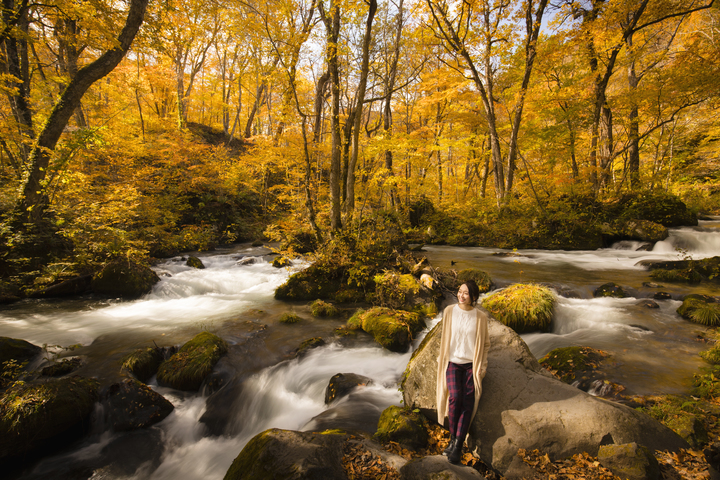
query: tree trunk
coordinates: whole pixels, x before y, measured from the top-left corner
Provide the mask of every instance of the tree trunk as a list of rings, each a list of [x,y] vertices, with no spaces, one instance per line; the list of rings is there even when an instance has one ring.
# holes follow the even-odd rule
[[[129,49],[143,21],[149,0],[131,0],[126,22],[118,38],[118,45],[102,54],[93,62],[81,68],[75,78],[70,81],[52,110],[30,153],[30,164],[27,179],[23,186],[22,192],[16,208],[16,219],[23,223],[39,224],[47,206],[48,200],[45,184],[51,155],[63,131],[85,93],[91,85],[111,72],[119,63]]]

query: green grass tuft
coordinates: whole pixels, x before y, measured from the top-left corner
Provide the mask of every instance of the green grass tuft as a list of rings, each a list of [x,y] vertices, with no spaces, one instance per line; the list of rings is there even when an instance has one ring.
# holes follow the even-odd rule
[[[320,300],[316,300],[310,306],[311,310],[311,314],[316,317],[330,317],[337,316],[339,313],[338,309],[333,305],[327,302]]]
[[[297,314],[290,312],[286,312],[281,315],[281,316],[279,320],[281,323],[291,324],[298,323],[301,319]]]

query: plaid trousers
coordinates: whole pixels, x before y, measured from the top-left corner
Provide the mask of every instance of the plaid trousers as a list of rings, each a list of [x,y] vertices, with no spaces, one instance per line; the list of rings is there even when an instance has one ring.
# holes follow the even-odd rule
[[[472,368],[472,363],[458,365],[449,361],[446,376],[449,398],[449,406],[448,413],[450,434],[456,436],[463,441],[469,429],[472,414],[474,406],[474,397],[475,391]]]

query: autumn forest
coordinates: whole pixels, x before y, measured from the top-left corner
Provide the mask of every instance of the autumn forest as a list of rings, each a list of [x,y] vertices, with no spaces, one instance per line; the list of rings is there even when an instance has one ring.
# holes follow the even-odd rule
[[[720,214],[720,117],[720,9],[714,0],[387,0],[210,0],[49,1],[3,0],[0,34],[0,215],[0,264],[3,280],[17,285],[54,281],[59,276],[87,271],[117,256],[151,258],[240,241],[287,241],[290,237],[317,244],[347,232],[396,226],[412,241],[519,248],[597,248],[627,209],[652,210],[684,203],[693,213]]]

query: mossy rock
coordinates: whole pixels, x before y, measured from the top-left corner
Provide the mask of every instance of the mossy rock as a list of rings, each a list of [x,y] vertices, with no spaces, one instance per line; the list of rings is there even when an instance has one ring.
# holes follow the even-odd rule
[[[391,351],[401,353],[406,352],[410,346],[413,337],[426,326],[420,314],[399,310],[394,310],[384,307],[374,307],[366,311],[360,310],[354,314],[348,322],[348,328],[359,328],[372,335],[379,344]]]
[[[290,232],[280,246],[280,250],[290,250],[298,254],[302,254],[314,252],[318,247],[317,237],[310,231],[299,230],[299,231]]]
[[[63,359],[41,369],[41,376],[56,377],[60,377],[71,373],[79,368],[83,365],[83,361],[77,357],[67,359]]]
[[[164,359],[164,353],[162,349],[150,347],[142,349],[137,349],[125,356],[122,360],[121,368],[131,373],[140,381],[145,382],[153,376],[158,370]]]
[[[352,373],[338,373],[331,378],[326,388],[325,399],[325,404],[329,404],[336,400],[346,396],[355,388],[359,386],[367,386],[372,384],[374,382],[368,377]]]
[[[0,337],[0,365],[6,361],[15,360],[20,363],[30,360],[39,354],[43,349],[24,340],[7,337]]]
[[[696,294],[692,294],[685,297],[681,306],[677,309],[677,313],[682,317],[694,323],[715,327],[720,326],[720,305],[711,297],[704,295]]]
[[[292,266],[292,261],[287,258],[283,256],[276,256],[271,263],[273,267],[278,268],[283,268],[287,267]]]
[[[298,323],[301,319],[297,314],[290,312],[285,312],[280,316],[279,320],[281,323],[290,324]]]
[[[277,300],[304,301],[310,301],[318,299],[328,299],[333,298],[336,292],[340,291],[344,283],[342,280],[344,273],[344,268],[323,268],[315,264],[313,264],[306,269],[291,275],[288,280],[277,288],[274,295]]]
[[[597,454],[599,463],[604,467],[611,471],[615,476],[628,480],[639,480],[656,479],[660,478],[660,469],[658,461],[647,447],[633,443],[619,445],[613,444],[600,446]]]
[[[480,289],[480,293],[485,293],[491,290],[494,285],[489,275],[485,271],[477,269],[465,269],[455,272],[457,271],[450,269],[440,268],[436,270],[438,276],[438,280],[448,289],[454,292],[465,282],[469,280],[474,280]]]
[[[622,237],[629,239],[653,243],[664,240],[668,237],[668,230],[664,225],[648,220],[628,220],[617,229],[621,232]]]
[[[193,256],[189,256],[186,262],[186,265],[193,268],[200,269],[204,269],[206,268],[202,261],[197,257]]]
[[[498,320],[518,333],[525,333],[535,331],[548,331],[552,320],[554,308],[556,301],[555,296],[549,288],[533,284],[516,284],[490,295],[483,300],[482,305]]]
[[[220,357],[226,353],[228,348],[226,342],[216,335],[208,332],[202,332],[186,343],[173,355],[160,365],[157,375],[158,382],[179,390],[192,391],[198,391],[205,377],[209,375]]]
[[[316,317],[333,317],[339,315],[339,310],[335,306],[330,303],[326,302],[322,300],[315,300],[310,306],[311,314]]]
[[[549,370],[561,379],[565,383],[571,384],[580,379],[582,375],[596,370],[607,355],[605,352],[588,347],[574,346],[557,348],[551,351],[539,360],[540,364]]]
[[[105,417],[105,423],[114,431],[130,431],[151,426],[167,417],[174,409],[172,403],[146,385],[134,379],[127,379],[121,382],[110,385],[102,395],[101,401]]]
[[[260,433],[250,440],[235,459],[225,475],[223,480],[251,480],[284,479],[302,480],[343,479],[347,477],[342,464],[343,454],[343,447],[348,437],[346,433],[329,431],[321,433],[288,431],[274,428]]]
[[[5,392],[0,400],[0,458],[13,457],[24,454],[51,444],[65,444],[68,440],[73,439],[89,425],[89,418],[98,397],[98,381],[77,376],[72,376],[37,384],[16,384]]]
[[[136,298],[148,293],[152,290],[153,285],[160,280],[156,273],[148,266],[134,261],[127,258],[118,258],[109,263],[97,274],[93,278],[91,283],[93,291],[97,293],[128,298]]]
[[[645,191],[626,194],[619,202],[622,208],[621,218],[649,220],[667,227],[690,226],[698,226],[697,216],[691,211],[687,207],[683,201],[678,197],[672,194],[662,191]]]
[[[650,273],[650,277],[654,280],[665,282],[697,284],[702,282],[706,278],[696,270],[691,268],[686,269],[676,269],[672,270],[662,269],[655,269]]]
[[[597,298],[600,297],[605,297],[624,298],[629,296],[627,294],[621,286],[617,284],[612,282],[608,282],[595,289],[592,295]]]
[[[695,415],[690,413],[685,413],[668,418],[664,423],[676,433],[690,444],[691,447],[698,448],[706,444],[709,440],[707,431],[701,419]]]
[[[395,442],[409,447],[414,450],[426,448],[428,440],[428,421],[420,412],[397,406],[390,406],[383,411],[378,422],[378,427],[373,439],[381,443],[391,442]]]

